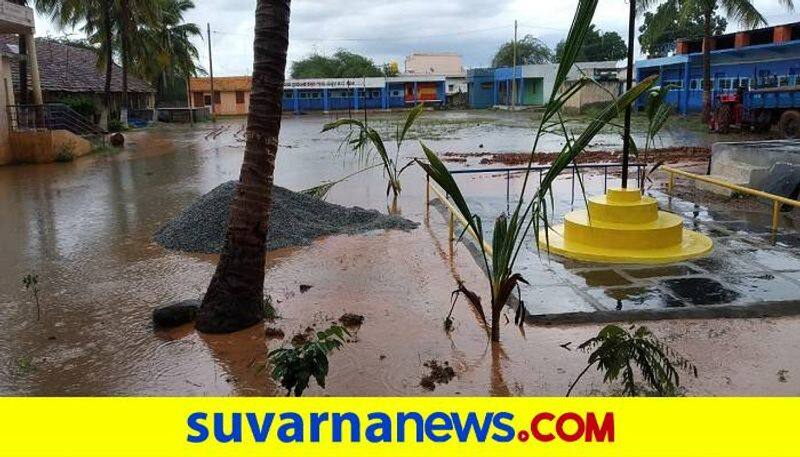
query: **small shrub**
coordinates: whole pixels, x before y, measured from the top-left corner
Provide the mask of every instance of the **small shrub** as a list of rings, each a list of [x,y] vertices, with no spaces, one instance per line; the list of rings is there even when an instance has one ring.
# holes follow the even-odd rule
[[[91,98],[83,95],[72,95],[60,99],[59,102],[64,104],[87,119],[93,122],[96,112],[94,103]]]
[[[262,304],[262,313],[264,318],[268,320],[273,320],[279,318],[276,310],[273,305],[272,296],[268,295],[263,298]]]
[[[124,124],[118,119],[111,119],[108,123],[108,130],[110,133],[123,132],[128,130],[128,126]]]
[[[621,377],[623,382],[622,396],[635,396],[639,393],[655,396],[674,396],[679,392],[680,380],[676,367],[697,377],[697,368],[659,340],[644,326],[636,327],[631,325],[628,331],[616,325],[609,325],[600,330],[598,335],[581,344],[578,348],[586,352],[591,351],[587,366],[572,383],[566,395],[569,396],[574,387],[591,366],[596,364],[598,370],[604,373],[603,382],[610,383]],[[634,366],[640,372],[651,392],[636,386]]]
[[[39,289],[38,288],[38,275],[34,273],[24,276],[22,281],[24,286],[26,290],[30,292],[33,296],[36,307],[37,313],[37,322],[40,318],[41,313],[40,308],[40,304],[38,298]]]
[[[68,142],[63,144],[61,148],[55,157],[55,162],[61,163],[65,163],[72,162],[75,158],[75,152],[74,154],[75,144],[72,142]]]
[[[344,327],[334,325],[322,332],[318,332],[313,340],[304,342],[296,347],[282,347],[269,353],[268,358],[273,366],[271,374],[272,378],[280,382],[283,387],[287,389],[287,397],[293,394],[299,398],[308,386],[312,375],[320,387],[325,388],[325,380],[329,370],[328,354],[336,349],[340,349],[349,333]]]

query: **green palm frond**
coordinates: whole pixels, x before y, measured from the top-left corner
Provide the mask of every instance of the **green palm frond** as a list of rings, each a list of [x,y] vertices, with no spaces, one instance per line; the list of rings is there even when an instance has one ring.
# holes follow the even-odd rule
[[[599,334],[578,346],[580,350],[590,353],[587,365],[573,382],[566,395],[570,395],[575,386],[589,368],[596,365],[598,371],[603,372],[603,383],[612,383],[621,378],[623,387],[623,395],[636,396],[639,391],[636,382],[636,371],[634,367],[638,370],[648,387],[660,396],[676,395],[680,386],[679,369],[697,377],[697,367],[659,340],[644,326],[637,327],[631,326],[629,331],[615,325],[609,325],[600,330]]]

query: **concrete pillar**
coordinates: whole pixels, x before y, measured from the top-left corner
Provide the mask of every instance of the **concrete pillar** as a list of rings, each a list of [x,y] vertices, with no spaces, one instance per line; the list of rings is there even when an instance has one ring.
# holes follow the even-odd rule
[[[773,43],[781,43],[791,41],[792,37],[792,33],[791,26],[784,25],[782,26],[778,26],[774,28],[773,37]]]
[[[329,106],[328,89],[324,87],[323,92],[323,112],[328,114],[329,110]]]
[[[43,98],[41,88],[41,82],[35,45],[35,41],[32,33],[26,33],[24,37],[26,44],[28,58],[27,59],[29,63],[33,95],[33,105],[43,105]]]
[[[524,88],[525,90],[524,81],[524,77],[520,77],[520,82],[518,86],[518,97],[517,104],[519,105],[523,105],[524,97]]]
[[[497,106],[498,104],[498,93],[499,89],[498,86],[498,82],[495,78],[493,81],[493,93],[492,91],[493,99],[493,106]]]
[[[418,101],[418,84],[415,80],[415,82],[413,82],[413,91],[414,101],[414,105],[416,105]]]
[[[740,32],[735,34],[735,48],[740,48],[745,47],[750,45],[750,32]]]
[[[293,89],[293,99],[294,113],[296,114],[300,114],[299,97],[299,90],[297,89]],[[212,96],[212,103],[213,101],[213,94]]]

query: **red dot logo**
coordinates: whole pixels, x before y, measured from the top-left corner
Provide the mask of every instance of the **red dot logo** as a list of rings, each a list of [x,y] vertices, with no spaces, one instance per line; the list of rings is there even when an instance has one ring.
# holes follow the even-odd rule
[[[523,430],[519,431],[517,436],[519,441],[524,442],[526,442],[529,438],[529,434],[527,431]]]

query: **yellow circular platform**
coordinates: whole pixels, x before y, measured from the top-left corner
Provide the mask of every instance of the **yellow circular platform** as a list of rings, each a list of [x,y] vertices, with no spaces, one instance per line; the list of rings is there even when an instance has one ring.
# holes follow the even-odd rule
[[[546,237],[543,229],[539,236],[539,244],[541,248],[555,254],[582,261],[614,263],[639,263],[643,264],[670,263],[703,256],[712,250],[713,244],[710,238],[702,234],[684,229],[681,216],[658,210],[656,199],[641,195],[640,189],[611,189],[605,195],[590,198],[586,210],[574,211],[566,215],[564,224],[552,227]]]

